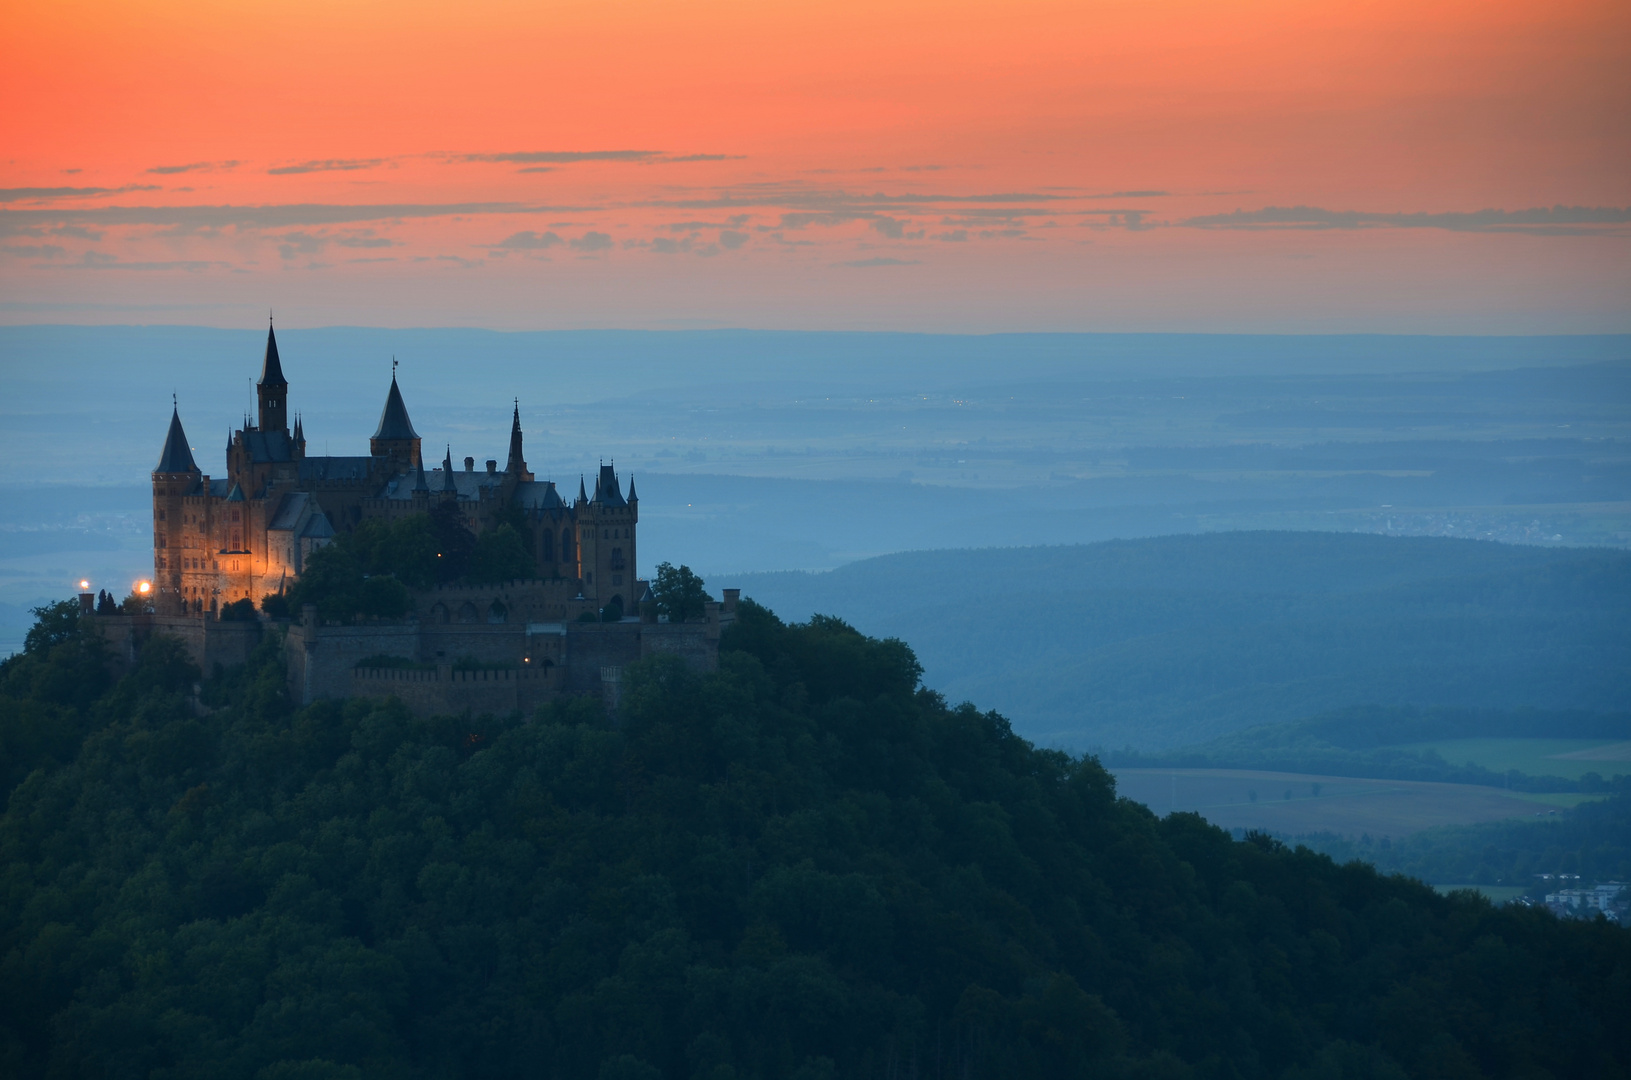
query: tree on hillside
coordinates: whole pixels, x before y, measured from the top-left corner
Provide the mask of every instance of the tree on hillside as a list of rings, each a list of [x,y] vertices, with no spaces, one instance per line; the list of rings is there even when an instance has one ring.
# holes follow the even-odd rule
[[[705,612],[705,604],[713,599],[704,590],[704,581],[685,564],[677,568],[667,562],[662,562],[657,568],[655,580],[651,587],[660,611],[672,622],[684,622],[692,618],[701,618]]]
[[[468,578],[474,583],[493,583],[536,577],[536,568],[520,534],[511,524],[506,523],[477,537],[471,558]]]
[[[476,538],[467,525],[464,514],[452,500],[438,503],[429,513],[430,530],[435,540],[437,557],[436,580],[444,583],[459,580],[468,572],[476,546]]]
[[[80,610],[77,600],[64,600],[54,604],[31,608],[36,621],[26,634],[24,642],[24,652],[31,655],[40,654],[78,634]]]

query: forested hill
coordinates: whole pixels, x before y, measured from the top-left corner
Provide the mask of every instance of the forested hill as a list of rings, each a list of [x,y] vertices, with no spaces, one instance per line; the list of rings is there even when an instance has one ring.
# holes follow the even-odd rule
[[[908,552],[854,563],[830,572],[744,575],[729,582],[791,618],[836,612],[867,633],[909,639],[925,664],[927,683],[954,701],[971,699],[1009,714],[1019,732],[1047,746],[1154,750],[1198,744],[1233,731],[1359,705],[1615,711],[1631,699],[1631,554],[1601,549],[1550,549],[1461,540],[1310,532],[1232,532],[1053,547]]]
[[[27,653],[0,665],[0,742],[9,797],[0,826],[0,1074],[11,1076],[356,1080],[391,1077],[732,1078],[917,1077],[1334,1078],[1611,1076],[1631,1069],[1631,935],[1609,924],[1560,923],[1542,911],[1505,909],[1269,842],[1238,842],[1190,814],[1163,819],[1123,799],[1097,762],[1033,748],[1001,719],[919,689],[916,658],[902,642],[870,640],[830,618],[790,626],[746,601],[714,675],[698,676],[662,657],[631,667],[617,724],[586,699],[524,717],[412,720],[397,704],[356,701],[290,708],[274,641],[247,667],[202,685],[181,649],[157,638],[131,676],[110,685],[94,647],[63,620],[42,624]]]

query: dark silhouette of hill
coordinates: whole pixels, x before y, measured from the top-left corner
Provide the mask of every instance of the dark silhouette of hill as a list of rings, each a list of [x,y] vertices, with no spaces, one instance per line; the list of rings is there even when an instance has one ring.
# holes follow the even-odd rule
[[[926,667],[926,683],[955,700],[974,699],[1000,708],[1027,737],[1049,745],[1157,749],[1200,743],[1241,728],[1291,720],[1359,704],[1610,711],[1631,698],[1631,555],[1600,549],[1546,549],[1447,539],[1316,533],[1242,532],[1176,536],[1057,547],[912,552],[866,560],[826,573],[753,574],[731,579],[748,594],[796,619],[818,611],[840,615],[868,633],[910,639]]]
[[[114,684],[94,643],[77,635],[71,604],[41,621],[26,653],[0,665],[0,742],[9,796],[0,825],[0,1071],[13,1076],[340,1078],[538,1076],[611,1080],[864,1077],[1381,1078],[1614,1076],[1631,1069],[1631,935],[1607,923],[1563,923],[1540,911],[1502,908],[1263,839],[1237,842],[1192,814],[1161,819],[1117,795],[1096,761],[1031,747],[1001,718],[918,689],[919,665],[903,642],[870,640],[832,618],[791,626],[746,601],[714,674],[698,675],[666,656],[631,667],[615,724],[591,698],[522,716],[412,718],[395,702],[356,700],[291,709],[275,641],[244,667],[203,683],[178,643],[155,638],[130,676]]]

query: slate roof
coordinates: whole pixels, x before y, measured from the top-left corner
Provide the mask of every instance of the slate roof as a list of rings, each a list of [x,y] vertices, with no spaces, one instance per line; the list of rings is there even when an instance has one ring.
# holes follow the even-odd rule
[[[228,478],[217,478],[210,480],[208,493],[211,498],[225,498],[233,485]]]
[[[549,481],[520,482],[516,487],[515,496],[516,504],[523,509],[551,510],[564,509],[566,505],[553,482]]]
[[[314,511],[301,534],[301,538],[320,539],[332,538],[336,532],[320,507]]]
[[[430,491],[455,491],[460,499],[479,500],[482,487],[496,487],[504,481],[506,475],[502,473],[489,474],[484,471],[466,471],[457,469],[449,470],[444,468],[432,471],[428,476]]]
[[[310,499],[309,494],[304,492],[293,492],[286,495],[267,527],[269,531],[293,531]]]
[[[342,480],[367,480],[373,461],[372,457],[307,457],[300,460],[299,479],[303,482],[320,482]]]
[[[178,410],[173,408],[172,417],[160,459],[154,471],[162,473],[172,473],[199,472],[191,453],[179,416]]]
[[[601,465],[600,472],[594,497],[591,501],[610,507],[623,507],[627,504],[620,491],[620,485],[612,465]]]
[[[286,388],[288,383],[282,372],[275,334],[269,324],[268,338],[263,363],[263,370],[258,382],[258,386],[271,386]]]
[[[293,441],[287,433],[279,431],[246,430],[242,433],[244,444],[250,454],[252,461],[256,463],[287,462],[293,460]]]
[[[410,440],[419,438],[411,423],[394,374],[378,427],[372,438],[382,440]]]

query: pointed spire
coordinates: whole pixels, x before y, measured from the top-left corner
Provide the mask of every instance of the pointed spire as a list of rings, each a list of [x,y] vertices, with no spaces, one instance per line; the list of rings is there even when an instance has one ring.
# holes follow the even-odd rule
[[[303,427],[301,417],[297,414],[294,430],[294,439],[297,441],[304,441]]]
[[[263,369],[257,385],[261,387],[277,387],[286,388],[288,383],[282,372],[276,338],[269,319],[268,336],[263,363]]]
[[[519,418],[518,397],[515,402],[510,439],[508,460],[505,467],[505,472],[513,477],[520,477],[527,472],[523,454],[523,438]]]
[[[409,440],[419,438],[410,421],[393,369],[392,381],[377,429],[372,438],[376,440]]]
[[[581,473],[580,476],[580,491],[577,500],[580,504],[589,501],[586,493],[584,479]]]
[[[154,471],[162,473],[195,473],[199,471],[192,456],[179,416],[178,407],[173,403],[172,417],[160,459]]]
[[[442,492],[456,492],[457,488],[453,476],[453,468],[449,443],[442,469],[443,473]]]
[[[423,492],[428,494],[429,489],[427,477],[423,465],[422,460],[415,463],[415,482],[412,490],[416,494]]]
[[[635,490],[635,484],[633,475],[631,474],[629,490],[628,489],[627,502],[632,505],[637,502],[637,496]]]

